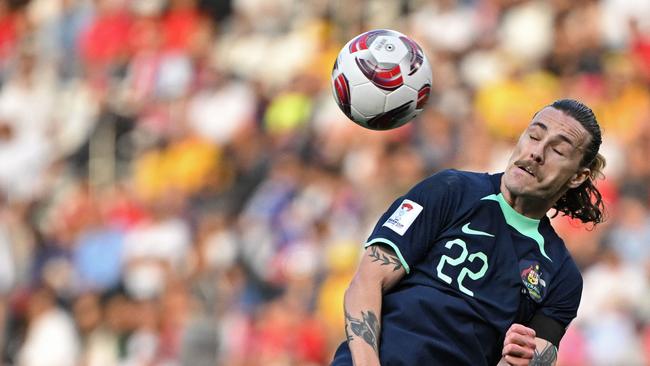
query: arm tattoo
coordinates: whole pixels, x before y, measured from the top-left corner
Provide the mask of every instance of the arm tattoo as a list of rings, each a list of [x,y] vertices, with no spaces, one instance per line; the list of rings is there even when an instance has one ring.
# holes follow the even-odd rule
[[[348,343],[352,341],[354,339],[348,328],[351,321],[351,319],[353,319],[347,311],[347,309],[344,309],[345,315],[345,326],[346,340]]]
[[[393,271],[396,271],[403,267],[397,256],[391,255],[387,255],[382,251],[381,253],[379,249],[374,245],[370,247],[371,251],[369,255],[373,259],[372,262],[377,262],[379,261],[381,265],[394,265]]]
[[[361,312],[362,319],[358,319],[351,316],[345,309],[346,326],[345,326],[347,341],[351,342],[354,338],[353,334],[364,339],[364,341],[370,345],[378,355],[378,342],[380,326],[377,316],[371,311]],[[348,331],[348,327],[352,332]]]
[[[554,365],[557,358],[557,348],[553,344],[549,343],[540,351],[536,349],[534,352],[534,356],[529,365],[532,366],[550,366]]]

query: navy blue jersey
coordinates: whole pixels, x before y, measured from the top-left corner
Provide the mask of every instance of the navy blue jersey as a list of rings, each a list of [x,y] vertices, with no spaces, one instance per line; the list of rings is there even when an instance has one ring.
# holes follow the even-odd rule
[[[388,245],[395,251],[407,273],[403,279],[383,296],[379,354],[382,365],[495,365],[500,360],[505,332],[515,322],[526,324],[535,314],[541,314],[566,327],[576,315],[582,291],[582,277],[566,248],[551,226],[548,217],[538,220],[519,215],[505,200],[499,190],[502,173],[494,175],[448,170],[427,178],[393,203],[377,224],[365,245]],[[345,342],[338,348],[333,365],[351,365],[350,350]]]

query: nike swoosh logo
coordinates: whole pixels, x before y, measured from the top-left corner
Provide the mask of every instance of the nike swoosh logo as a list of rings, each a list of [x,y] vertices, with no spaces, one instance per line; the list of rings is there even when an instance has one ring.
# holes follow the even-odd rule
[[[494,235],[486,232],[475,230],[469,228],[470,223],[469,222],[463,226],[461,230],[463,233],[473,235],[478,235],[483,236],[494,237]]]

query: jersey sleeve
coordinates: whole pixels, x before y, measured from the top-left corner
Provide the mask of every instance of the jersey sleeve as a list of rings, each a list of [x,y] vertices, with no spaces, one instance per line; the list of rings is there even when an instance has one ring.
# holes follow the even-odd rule
[[[564,326],[567,327],[572,320],[576,317],[581,298],[583,285],[582,277],[575,263],[570,258],[564,262],[563,267],[554,280],[553,287],[551,288],[547,299],[541,307],[543,314],[556,320]]]
[[[377,244],[388,245],[394,250],[406,272],[410,274],[410,268],[426,256],[434,239],[449,220],[454,206],[460,199],[460,176],[456,171],[446,170],[433,175],[419,183],[403,196],[397,198],[379,220],[364,247]]]

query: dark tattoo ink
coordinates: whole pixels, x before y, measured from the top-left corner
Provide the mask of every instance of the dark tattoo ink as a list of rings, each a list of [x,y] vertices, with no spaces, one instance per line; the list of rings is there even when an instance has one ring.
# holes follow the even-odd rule
[[[348,329],[349,327],[350,319],[352,319],[352,318],[347,311],[346,309],[345,311],[345,326],[346,340],[348,343],[352,341],[354,339],[352,335]]]
[[[396,271],[403,267],[397,256],[390,255],[386,255],[383,251],[381,253],[379,249],[374,245],[370,247],[371,251],[369,255],[373,259],[372,262],[380,262],[381,265],[394,265],[393,271]]]
[[[378,355],[378,342],[380,326],[377,316],[371,311],[361,312],[362,319],[358,319],[351,316],[345,308],[346,327],[345,325],[347,341],[349,342],[353,340],[355,335],[361,338],[372,347]]]
[[[536,349],[534,352],[534,356],[529,365],[532,366],[552,366],[557,359],[557,348],[553,344],[549,343],[540,351]]]

